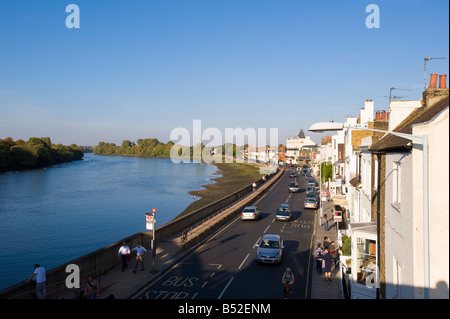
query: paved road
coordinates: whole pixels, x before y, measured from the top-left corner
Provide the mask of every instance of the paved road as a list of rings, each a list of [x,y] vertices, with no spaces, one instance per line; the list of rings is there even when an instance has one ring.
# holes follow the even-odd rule
[[[143,290],[136,298],[152,299],[283,299],[283,288],[281,282],[282,274],[287,267],[291,268],[295,277],[295,281],[291,298],[310,298],[311,273],[313,268],[313,260],[310,259],[313,241],[315,211],[302,208],[306,185],[303,175],[296,178],[300,185],[302,191],[292,194],[288,192],[288,183],[293,180],[287,171],[267,195],[258,200],[257,205],[262,209],[262,218],[258,221],[242,221],[239,217],[198,248],[188,257],[176,265],[162,277]],[[279,234],[284,242],[283,259],[280,265],[260,264],[255,261],[257,245],[264,234]],[[293,214],[293,218],[290,222],[275,221],[275,210],[284,202],[290,204]]]

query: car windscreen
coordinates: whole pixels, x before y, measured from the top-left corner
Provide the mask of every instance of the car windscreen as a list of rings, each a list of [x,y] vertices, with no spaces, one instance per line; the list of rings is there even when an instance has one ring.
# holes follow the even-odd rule
[[[279,247],[279,242],[275,240],[262,240],[260,247],[263,248],[273,248],[278,249]]]

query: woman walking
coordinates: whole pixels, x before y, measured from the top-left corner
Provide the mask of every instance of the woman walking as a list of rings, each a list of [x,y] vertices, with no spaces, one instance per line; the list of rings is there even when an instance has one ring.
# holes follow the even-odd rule
[[[328,219],[327,214],[324,214],[323,219],[324,230],[327,231],[328,231]]]

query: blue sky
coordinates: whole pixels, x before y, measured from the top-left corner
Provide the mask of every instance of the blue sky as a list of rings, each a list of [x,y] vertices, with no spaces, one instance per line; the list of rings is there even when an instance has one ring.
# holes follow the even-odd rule
[[[119,143],[126,139],[154,138],[167,142],[173,128],[182,127],[192,130],[192,120],[202,120],[202,128],[278,128],[279,142],[319,121],[344,121],[347,116],[357,116],[366,99],[374,99],[376,110],[387,110],[389,88],[395,87],[409,90],[394,92],[406,99],[420,99],[423,88],[423,58],[428,57],[449,57],[449,2],[445,0],[302,1],[298,0],[86,0],[0,0],[0,138],[27,139],[32,136],[49,136],[54,143],[86,145],[96,145],[101,141]],[[66,28],[66,6],[71,3],[78,4],[80,11],[80,29]],[[380,12],[380,28],[367,28],[365,22],[368,15],[365,8],[372,3],[378,5]],[[447,60],[429,60],[426,73],[448,74],[449,65]],[[311,132],[312,138],[318,141],[319,135]]]

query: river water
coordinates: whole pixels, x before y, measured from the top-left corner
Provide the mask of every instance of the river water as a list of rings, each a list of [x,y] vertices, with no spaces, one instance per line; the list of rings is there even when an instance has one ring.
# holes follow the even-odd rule
[[[84,160],[38,170],[4,173],[0,174],[0,290],[26,279],[33,273],[33,264],[38,263],[48,270],[141,231],[145,231],[145,214],[156,208],[156,228],[170,221],[197,199],[187,193],[192,190],[196,190],[209,183],[217,171],[216,166],[203,164],[175,164],[169,159],[100,156],[92,154],[85,154]]]

